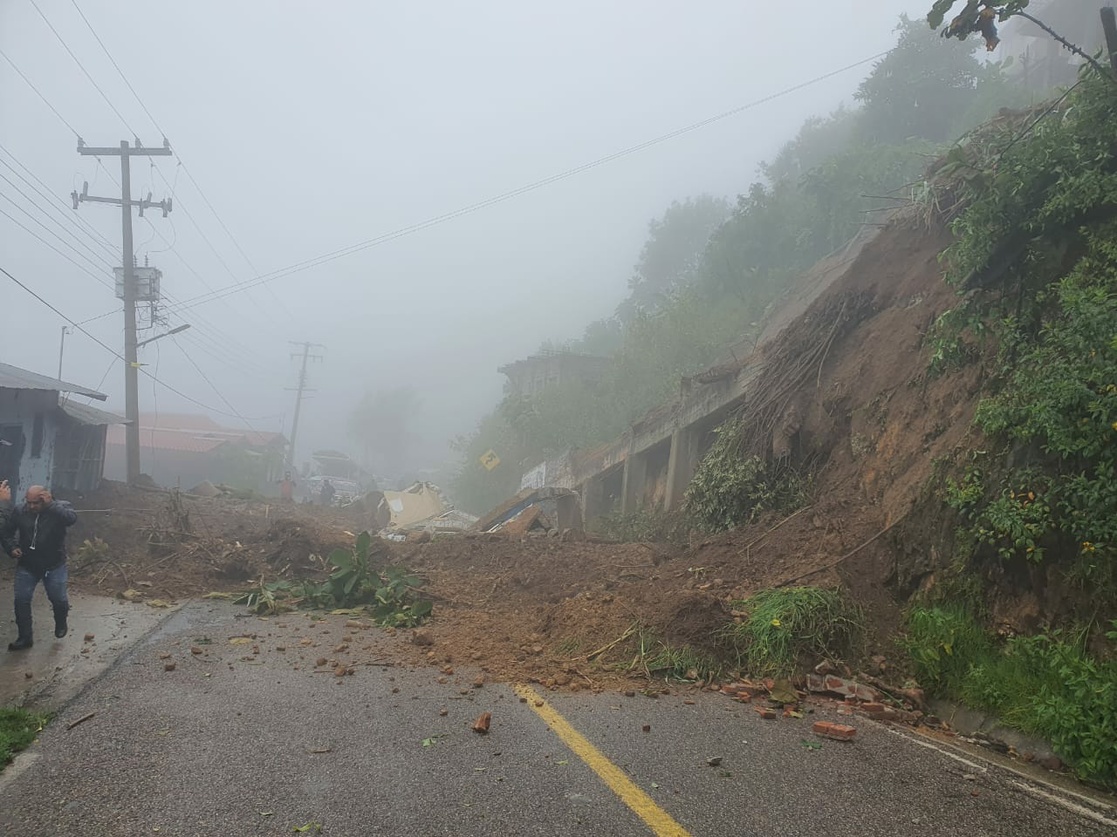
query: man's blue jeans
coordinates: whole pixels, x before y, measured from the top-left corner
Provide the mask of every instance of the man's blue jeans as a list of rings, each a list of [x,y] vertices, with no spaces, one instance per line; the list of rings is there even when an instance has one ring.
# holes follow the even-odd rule
[[[49,600],[55,608],[68,607],[67,587],[68,573],[67,564],[63,563],[45,574],[42,579],[43,585]],[[21,567],[16,567],[14,587],[15,595],[15,603],[17,607],[21,604],[30,604],[35,589],[39,582],[38,578],[32,573]]]

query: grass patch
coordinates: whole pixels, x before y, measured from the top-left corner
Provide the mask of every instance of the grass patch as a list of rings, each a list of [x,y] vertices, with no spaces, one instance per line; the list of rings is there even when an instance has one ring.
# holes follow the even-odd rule
[[[35,739],[45,726],[50,718],[46,715],[31,712],[21,709],[5,708],[0,710],[0,767],[10,764],[16,753],[27,748]]]
[[[786,676],[820,658],[842,658],[851,653],[860,641],[863,630],[863,616],[859,608],[838,591],[812,587],[791,587],[762,591],[748,599],[733,603],[734,610],[745,611],[744,619],[726,628],[726,637],[735,649],[742,666],[751,674]]]
[[[707,682],[719,677],[724,669],[723,664],[712,655],[699,651],[688,645],[674,646],[657,639],[646,631],[640,631],[637,636],[638,651],[628,667],[630,671],[641,671],[650,678],[663,678],[668,681]]]
[[[1113,790],[1117,784],[1117,660],[1098,661],[1086,653],[1086,632],[1069,633],[1058,631],[1032,637],[1015,637],[999,644],[961,607],[915,608],[908,617],[908,634],[904,642],[923,685],[933,694],[957,700],[997,715],[1005,724],[1048,739],[1057,754],[1084,780]]]

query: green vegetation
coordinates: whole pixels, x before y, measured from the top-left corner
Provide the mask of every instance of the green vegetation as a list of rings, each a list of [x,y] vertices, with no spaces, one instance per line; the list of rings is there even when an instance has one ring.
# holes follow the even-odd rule
[[[528,397],[512,391],[472,434],[455,442],[463,464],[450,486],[456,502],[469,511],[482,514],[517,491],[523,472],[540,461],[614,440],[653,406],[677,395],[680,380],[729,357],[729,346],[746,347],[794,278],[883,214],[921,191],[924,169],[946,143],[1003,108],[1023,104],[1026,94],[1010,85],[998,66],[977,62],[967,44],[939,39],[922,24],[902,18],[896,48],[872,70],[855,95],[859,106],[812,119],[760,170],[761,178],[743,191],[732,209],[718,198],[703,196],[673,203],[660,218],[653,221],[629,283],[629,294],[612,316],[588,325],[582,338],[543,347],[610,357],[614,364],[598,383],[567,381]],[[491,471],[481,466],[480,457],[492,448],[502,463]]]
[[[16,754],[31,745],[50,719],[47,715],[14,708],[0,709],[0,767],[9,764]]]
[[[1083,779],[1112,789],[1117,785],[1117,660],[1097,661],[1085,649],[1087,632],[1068,633],[1057,631],[1033,637],[1018,636],[998,644],[966,611],[956,607],[915,608],[909,615],[906,643],[921,683],[932,692],[994,713],[1006,724],[1049,740],[1059,756]],[[1117,641],[1117,620],[1106,635],[1111,642]]]
[[[279,580],[268,584],[262,580],[258,587],[242,595],[236,602],[247,606],[258,614],[272,614],[299,608],[334,608],[366,611],[379,625],[393,627],[411,627],[422,623],[432,612],[432,602],[422,597],[420,578],[404,568],[396,566],[376,566],[372,535],[363,531],[357,538],[353,550],[337,549],[328,556],[333,571],[325,582]]]
[[[1117,604],[1117,212],[1117,152],[1111,130],[1117,116],[1117,87],[1109,79],[1085,73],[1078,85],[1049,107],[958,148],[946,161],[944,186],[964,207],[952,225],[957,239],[945,254],[947,277],[965,296],[951,315],[940,320],[934,359],[984,363],[991,393],[979,404],[974,423],[986,434],[983,451],[970,451],[968,468],[945,485],[944,499],[960,515],[962,541],[970,545],[977,559],[992,555],[1003,561],[1055,562],[1091,588],[1100,603]]]
[[[685,514],[678,512],[666,513],[644,508],[629,514],[613,513],[602,516],[591,522],[591,528],[596,533],[610,539],[628,543],[636,542],[663,543],[685,543],[688,537],[690,521]]]
[[[686,491],[683,509],[688,519],[695,527],[708,532],[716,532],[753,522],[760,513],[767,511],[790,512],[808,503],[805,480],[790,466],[767,462],[759,457],[744,455],[741,450],[741,429],[739,421],[731,419],[717,428],[715,441],[700,463]]]
[[[840,591],[809,587],[790,587],[762,591],[748,599],[734,603],[734,609],[746,615],[726,629],[726,637],[736,649],[742,668],[752,674],[786,676],[823,658],[840,659],[856,651],[863,633],[863,614]]]
[[[674,646],[660,640],[644,631],[640,631],[637,636],[638,650],[628,667],[629,671],[641,671],[647,678],[662,677],[667,681],[706,682],[716,679],[722,673],[724,666],[715,656],[695,649],[688,645]]]

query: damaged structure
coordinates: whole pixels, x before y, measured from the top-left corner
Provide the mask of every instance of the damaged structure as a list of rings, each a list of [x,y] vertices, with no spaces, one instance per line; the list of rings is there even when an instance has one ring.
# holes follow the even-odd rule
[[[702,459],[714,441],[716,429],[731,416],[746,410],[756,397],[766,348],[840,277],[878,233],[879,228],[866,228],[843,248],[816,264],[796,285],[793,296],[782,302],[758,339],[731,348],[729,360],[681,381],[677,398],[653,409],[614,441],[588,450],[574,450],[538,465],[522,476],[521,493],[546,489],[563,489],[577,495],[582,518],[586,523],[609,513],[630,514],[642,508],[670,511],[682,504],[684,492]],[[792,403],[780,405],[774,414],[766,415],[767,458],[788,459],[797,444],[800,419]],[[843,307],[836,320],[847,321],[854,314]]]
[[[103,477],[106,449],[107,427],[125,423],[121,417],[97,408],[71,400],[74,395],[105,402],[108,396],[97,391],[0,362],[0,479],[9,481],[14,497],[33,484],[42,484],[53,490],[87,491],[97,488]]]

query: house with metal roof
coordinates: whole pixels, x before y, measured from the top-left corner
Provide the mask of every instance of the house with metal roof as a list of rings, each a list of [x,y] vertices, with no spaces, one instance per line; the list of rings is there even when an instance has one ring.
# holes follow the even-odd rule
[[[281,433],[224,427],[208,416],[196,414],[160,413],[141,413],[140,418],[140,470],[159,486],[189,489],[203,482],[228,485],[232,488],[250,490],[267,495],[277,493],[276,483],[283,476],[283,455],[287,442]],[[110,427],[107,439],[106,478],[126,480],[124,427]]]
[[[107,427],[124,421],[121,417],[89,405],[72,400],[72,396],[82,396],[99,401],[106,401],[107,395],[94,390],[0,362],[0,479],[7,479],[17,497],[31,485],[42,484],[53,490],[85,491],[97,488],[103,477]]]

